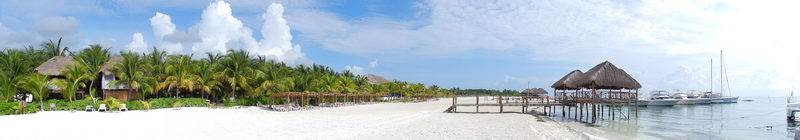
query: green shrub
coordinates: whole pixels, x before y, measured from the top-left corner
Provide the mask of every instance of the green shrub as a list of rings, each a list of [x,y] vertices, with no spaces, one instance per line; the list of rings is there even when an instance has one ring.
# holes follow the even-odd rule
[[[91,99],[84,99],[82,100],[76,100],[66,103],[66,106],[67,110],[77,110],[82,111],[84,110],[86,106],[91,105],[95,108],[99,107],[98,106],[92,103]]]
[[[255,106],[258,102],[261,99],[259,98],[255,98],[239,97],[241,98],[237,98],[233,101],[227,100],[224,102],[225,106]]]
[[[68,102],[63,100],[51,99],[46,101],[44,107],[45,105],[45,110],[54,110],[50,108],[50,104],[53,103],[56,105],[55,111],[56,110],[69,110],[69,107],[67,105]]]
[[[149,102],[143,101],[139,101],[140,104],[142,104],[142,108],[146,110],[150,110],[151,108],[151,104]]]
[[[181,98],[180,102],[183,104],[183,107],[207,107],[209,103],[204,100],[206,99],[198,98]]]
[[[13,108],[17,107],[18,109],[18,102],[12,102],[0,101],[0,115],[9,115],[16,114],[16,110]]]
[[[175,108],[179,108],[184,106],[183,103],[182,103],[180,101],[173,103],[173,106],[171,107]]]
[[[141,102],[143,101],[138,101],[138,100],[136,101],[123,101],[124,105],[125,103],[127,108],[129,110],[144,110],[143,104]]]
[[[156,99],[151,99],[147,101],[151,104],[151,108],[153,109],[166,108],[171,108],[175,101],[176,103],[177,99],[173,98],[154,98]]]
[[[199,98],[154,98],[156,99],[152,99],[148,100],[148,101],[150,105],[151,109],[166,108],[173,108],[176,102],[180,102],[183,108],[184,107],[207,107],[209,103],[204,100],[205,99]]]

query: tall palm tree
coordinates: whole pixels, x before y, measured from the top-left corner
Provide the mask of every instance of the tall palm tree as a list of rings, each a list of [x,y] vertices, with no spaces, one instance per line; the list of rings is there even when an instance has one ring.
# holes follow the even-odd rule
[[[59,38],[57,42],[53,42],[53,40],[50,40],[39,45],[43,48],[44,53],[47,58],[50,58],[56,56],[65,56],[67,51],[68,51],[68,47],[64,47],[62,48],[61,44],[62,38]]]
[[[219,86],[220,82],[215,79],[220,75],[215,71],[215,68],[214,68],[216,64],[207,62],[194,62],[193,74],[197,76],[196,83],[196,89],[197,89],[201,92],[201,96],[206,96],[204,95],[208,94],[210,98],[214,92],[212,91]]]
[[[249,52],[242,50],[229,50],[227,55],[225,55],[220,63],[223,69],[222,73],[225,77],[226,82],[227,82],[231,89],[231,92],[226,96],[236,97],[238,91],[246,91],[250,90],[249,82],[250,78],[248,76],[252,75],[253,71],[253,64]]]
[[[145,74],[142,72],[143,68],[143,61],[139,55],[131,52],[130,52],[120,54],[124,58],[121,62],[113,64],[112,69],[116,74],[116,75],[120,79],[109,82],[110,86],[116,86],[123,85],[127,86],[129,94],[132,94],[134,90],[138,90],[145,84],[149,84],[146,82],[153,80],[154,78],[143,75]],[[141,96],[142,100],[146,96]]]
[[[175,89],[175,98],[179,97],[181,93],[181,90],[185,90],[190,91],[194,90],[196,76],[192,74],[189,70],[191,69],[191,56],[183,55],[176,56],[170,56],[167,63],[166,71],[168,75],[157,87],[157,89],[166,89],[168,91]]]
[[[58,79],[53,82],[57,87],[61,88],[61,93],[63,97],[71,101],[75,98],[77,90],[86,86],[84,82],[92,76],[86,72],[86,68],[82,65],[78,65],[74,64],[66,67],[62,72],[66,77],[66,79]]]
[[[13,78],[18,76],[22,76],[32,71],[33,69],[29,56],[24,52],[17,50],[6,50],[2,52],[4,53],[0,53],[0,64],[3,67],[0,67],[0,71],[6,74],[13,79]]]
[[[30,93],[34,96],[34,98],[38,100],[40,104],[40,109],[43,110],[44,108],[43,104],[43,100],[45,97],[46,99],[49,94],[48,84],[49,84],[47,76],[41,75],[37,73],[34,73],[19,81],[18,86]]]
[[[87,48],[82,50],[76,55],[74,57],[78,64],[82,65],[86,67],[86,71],[92,76],[87,80],[91,81],[89,85],[89,89],[99,89],[95,84],[101,71],[104,65],[110,58],[109,49],[97,44],[94,45],[91,45]],[[95,100],[95,95],[91,94],[92,99]]]
[[[5,73],[0,73],[0,98],[5,99],[0,101],[11,101],[15,93],[16,94],[17,92],[17,87],[15,86],[16,82],[16,80],[11,78]]]

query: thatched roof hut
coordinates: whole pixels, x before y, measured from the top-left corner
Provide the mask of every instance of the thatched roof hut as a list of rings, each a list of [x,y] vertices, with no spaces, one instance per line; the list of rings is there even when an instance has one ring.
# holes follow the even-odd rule
[[[601,63],[589,70],[585,73],[578,79],[574,83],[577,87],[592,89],[592,88],[601,89],[637,89],[641,88],[640,83],[633,78],[623,70],[618,68],[611,63],[607,61]]]
[[[124,59],[124,57],[120,56],[113,56],[105,63],[101,70],[104,75],[112,75],[115,73],[112,70],[114,64],[120,62],[122,62]]]
[[[579,78],[584,74],[582,71],[578,70],[574,70],[563,77],[559,80],[554,83],[551,87],[551,88],[564,90],[569,89],[579,89],[575,83],[575,81]]]
[[[50,76],[63,76],[61,72],[64,69],[68,66],[74,64],[75,62],[71,56],[54,56],[46,61],[36,68],[34,70],[39,73],[43,75]]]
[[[526,89],[521,92],[521,94],[526,95],[545,95],[549,93],[544,89],[542,88],[528,88],[530,89]]]
[[[367,74],[366,77],[368,82],[372,84],[378,84],[390,82],[389,80],[388,80],[383,77],[371,74]]]

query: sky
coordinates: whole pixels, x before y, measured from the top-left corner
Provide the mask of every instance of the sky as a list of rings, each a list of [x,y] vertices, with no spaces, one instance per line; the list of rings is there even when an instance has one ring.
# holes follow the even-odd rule
[[[706,92],[712,86],[719,92],[720,70],[720,51],[722,51],[731,93],[736,96],[788,96],[795,86],[800,59],[796,54],[800,49],[800,19],[796,15],[800,9],[795,7],[800,1],[782,0],[749,1],[745,0],[652,0],[630,1],[606,0],[376,0],[165,0],[0,0],[0,49],[20,48],[60,37],[71,50],[76,51],[92,44],[102,44],[116,53],[123,51],[147,52],[154,47],[178,54],[221,52],[230,49],[246,49],[253,54],[294,65],[321,64],[340,71],[349,70],[359,74],[376,74],[390,79],[452,87],[523,90],[528,87],[547,87],[567,73],[576,69],[584,71],[604,61],[609,61],[627,72],[643,85],[642,93],[653,90],[690,89]]]

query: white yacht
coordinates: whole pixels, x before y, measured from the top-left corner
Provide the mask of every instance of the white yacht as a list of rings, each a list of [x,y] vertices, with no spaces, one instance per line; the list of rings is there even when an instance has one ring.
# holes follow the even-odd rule
[[[661,90],[651,91],[651,95],[650,99],[646,100],[641,99],[637,101],[639,105],[654,106],[672,106],[677,104],[678,100],[676,100],[671,97],[667,94],[666,95],[666,91]]]
[[[678,90],[676,90],[672,95],[671,97],[677,100],[678,100],[677,105],[695,105],[710,104],[712,100],[708,98],[704,98],[700,95],[694,93],[690,91],[691,92],[682,92]]]

